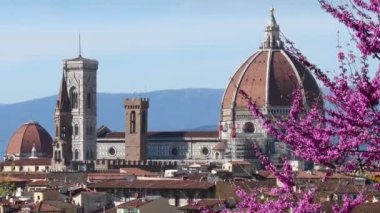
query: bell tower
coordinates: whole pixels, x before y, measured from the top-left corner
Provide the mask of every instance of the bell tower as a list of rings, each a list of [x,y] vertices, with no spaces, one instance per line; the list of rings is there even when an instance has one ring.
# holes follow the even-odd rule
[[[146,141],[148,124],[147,122],[149,103],[149,98],[137,98],[135,99],[126,99],[124,104],[126,111],[126,119],[125,142],[125,159],[128,161],[142,161],[146,159]]]
[[[96,129],[97,107],[97,74],[98,62],[95,60],[86,59],[79,55],[79,57],[68,60],[64,60],[63,65],[63,70],[66,76],[67,88],[70,105],[70,115],[72,116],[71,125],[72,132],[71,136],[72,144],[73,161],[83,162],[89,160],[94,160],[96,157]]]

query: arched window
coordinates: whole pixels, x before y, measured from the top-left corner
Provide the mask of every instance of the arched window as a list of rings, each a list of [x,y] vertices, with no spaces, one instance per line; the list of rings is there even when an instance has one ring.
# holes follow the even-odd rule
[[[91,94],[92,93],[87,93],[87,108],[91,108],[92,103]]]
[[[79,151],[76,149],[74,152],[74,160],[79,160]]]
[[[215,159],[219,159],[219,155],[220,156],[219,152],[216,152],[215,155]]]
[[[60,160],[61,160],[61,151],[58,151],[58,154],[57,159]]]
[[[66,138],[66,127],[64,126],[62,127],[61,128],[61,138],[64,139]]]
[[[136,128],[135,130],[136,124],[136,115],[135,111],[132,111],[130,114],[130,132],[131,134],[136,132]]]
[[[77,91],[75,87],[72,87],[70,90],[70,96],[71,104],[71,108],[74,109],[78,108],[78,95]]]
[[[79,128],[77,124],[75,124],[74,129],[74,136],[78,136],[79,132]]]

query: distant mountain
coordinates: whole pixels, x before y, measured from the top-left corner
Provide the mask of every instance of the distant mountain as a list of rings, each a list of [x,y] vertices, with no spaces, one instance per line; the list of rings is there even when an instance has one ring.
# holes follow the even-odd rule
[[[150,106],[148,114],[148,127],[150,131],[202,130],[204,131],[211,130],[216,130],[220,115],[221,100],[223,93],[223,89],[181,89],[177,90],[165,90],[142,93],[128,93],[118,94],[98,93],[98,126],[102,125],[106,125],[112,130],[119,131],[123,131],[125,127],[125,117],[124,102],[125,98],[142,97],[148,97],[150,101]],[[8,141],[14,131],[24,123],[32,120],[37,121],[53,136],[54,132],[54,112],[56,100],[56,95],[14,104],[0,104],[0,150],[5,150]]]
[[[181,89],[177,90],[165,90],[142,93],[128,93],[118,94],[98,93],[98,126],[105,125],[115,131],[123,131],[125,127],[125,117],[124,102],[125,98],[142,97],[148,97],[150,100],[150,106],[148,114],[149,118],[148,127],[150,131],[179,131],[183,130],[202,131],[216,130],[219,122],[221,101],[223,93],[223,89]],[[13,104],[0,104],[0,158],[9,139],[15,130],[24,123],[32,120],[37,121],[45,128],[46,128],[53,137],[54,133],[54,112],[56,100],[56,95],[42,98]],[[323,93],[328,94],[329,92],[326,88],[322,88]]]

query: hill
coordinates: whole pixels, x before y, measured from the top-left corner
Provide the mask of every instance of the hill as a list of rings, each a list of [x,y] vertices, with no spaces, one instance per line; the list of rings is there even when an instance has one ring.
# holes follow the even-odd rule
[[[124,93],[118,94],[98,93],[98,126],[102,125],[106,125],[112,130],[119,131],[123,131],[125,127],[125,117],[124,102],[125,98],[142,97],[148,97],[150,102],[148,127],[150,131],[160,131],[193,130],[206,130],[215,129],[219,120],[221,99],[223,94],[223,89],[180,89],[178,90],[163,90],[144,93]],[[46,128],[53,137],[54,133],[54,113],[56,96],[50,96],[42,98],[13,104],[0,104],[0,150],[5,150],[8,141],[14,131],[24,123],[32,120],[37,121],[45,128]]]

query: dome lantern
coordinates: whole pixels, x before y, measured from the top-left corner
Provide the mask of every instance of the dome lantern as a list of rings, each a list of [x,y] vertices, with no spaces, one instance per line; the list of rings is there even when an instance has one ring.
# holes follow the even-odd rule
[[[270,12],[270,19],[265,29],[265,36],[264,41],[262,44],[261,49],[280,49],[283,47],[283,43],[280,38],[280,28],[275,19],[274,14],[275,9],[271,7]]]

